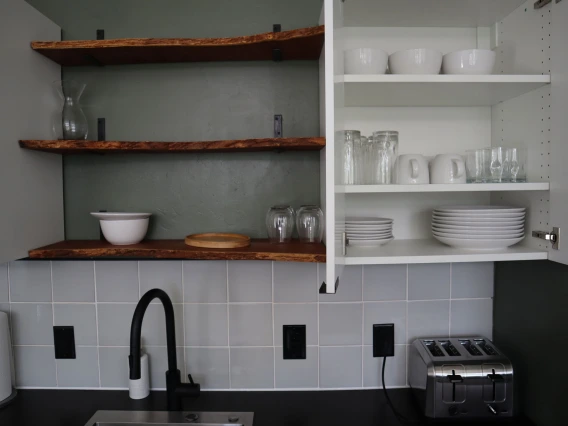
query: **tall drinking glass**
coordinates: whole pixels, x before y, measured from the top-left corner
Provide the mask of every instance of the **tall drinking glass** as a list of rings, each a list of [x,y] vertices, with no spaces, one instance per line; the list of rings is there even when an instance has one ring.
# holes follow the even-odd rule
[[[266,216],[266,223],[268,236],[271,243],[286,243],[291,241],[292,235],[294,228],[294,219],[295,213],[292,207],[283,205],[279,205],[270,208]]]
[[[505,153],[504,180],[508,182],[516,183],[521,182],[526,182],[527,180],[526,172],[527,164],[527,156],[525,148],[506,148]]]
[[[343,142],[343,182],[347,185],[351,185],[355,183],[355,151],[356,147],[360,142],[361,135],[359,131],[353,130],[347,130],[342,132]]]
[[[324,215],[322,210],[318,206],[312,205],[304,205],[297,211],[296,224],[300,241],[306,243],[319,243],[322,241],[324,229]]]

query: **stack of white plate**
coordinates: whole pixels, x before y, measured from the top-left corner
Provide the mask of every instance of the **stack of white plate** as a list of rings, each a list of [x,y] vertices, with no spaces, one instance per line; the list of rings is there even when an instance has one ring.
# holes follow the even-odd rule
[[[457,248],[482,250],[487,249],[502,249],[518,243],[524,239],[525,208],[520,208],[497,206],[445,206],[434,210],[432,217],[432,231],[435,238],[443,243]]]
[[[370,217],[348,217],[346,220],[346,230],[347,238],[349,242],[349,246],[360,247],[374,247],[383,245],[393,240],[394,238],[392,233],[393,223],[393,219]]]

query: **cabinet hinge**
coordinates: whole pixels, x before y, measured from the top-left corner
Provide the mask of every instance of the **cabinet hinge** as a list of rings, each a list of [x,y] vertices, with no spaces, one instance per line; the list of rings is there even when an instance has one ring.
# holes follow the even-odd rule
[[[559,248],[560,232],[560,228],[554,227],[552,232],[537,231],[533,231],[532,234],[533,237],[549,241],[552,243],[552,248],[556,250],[560,249]]]
[[[539,0],[534,3],[534,9],[540,9],[552,2],[552,0]],[[558,0],[557,0],[557,4],[558,2]]]
[[[349,242],[347,238],[347,235],[344,231],[342,234],[342,241],[341,239],[342,245],[342,255],[345,256],[346,256],[346,248]]]

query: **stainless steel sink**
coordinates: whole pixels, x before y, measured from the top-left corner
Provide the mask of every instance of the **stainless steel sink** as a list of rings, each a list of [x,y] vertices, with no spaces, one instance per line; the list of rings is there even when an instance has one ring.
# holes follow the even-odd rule
[[[253,421],[254,413],[250,412],[179,412],[157,411],[98,411],[84,426],[170,426],[174,425],[215,426],[253,426]]]

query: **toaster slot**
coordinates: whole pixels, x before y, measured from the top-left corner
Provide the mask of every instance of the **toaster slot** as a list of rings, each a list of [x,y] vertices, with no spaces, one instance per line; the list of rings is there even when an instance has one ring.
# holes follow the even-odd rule
[[[475,341],[476,345],[480,347],[483,352],[488,355],[493,356],[499,355],[497,351],[486,342],[485,340],[481,339],[475,339]]]
[[[431,340],[426,340],[422,342],[426,345],[426,346],[432,355],[432,356],[437,357],[441,357],[445,356],[443,352],[440,348],[436,343],[435,341]]]
[[[469,340],[461,340],[460,338],[460,343],[468,352],[470,354],[473,356],[481,356],[483,355],[479,349]]]
[[[449,356],[455,357],[461,355],[455,346],[449,341],[440,341],[437,343],[439,343]]]

